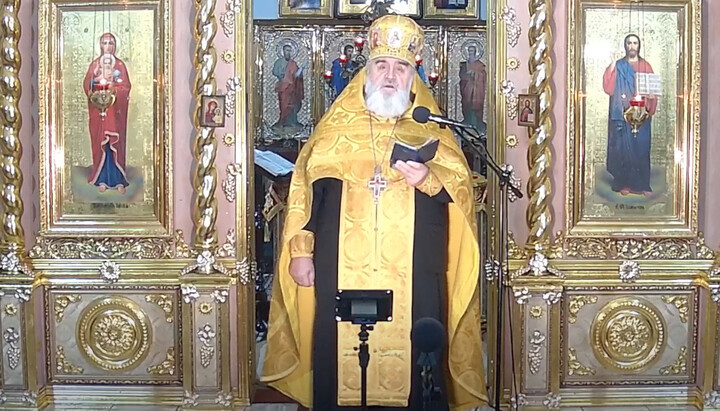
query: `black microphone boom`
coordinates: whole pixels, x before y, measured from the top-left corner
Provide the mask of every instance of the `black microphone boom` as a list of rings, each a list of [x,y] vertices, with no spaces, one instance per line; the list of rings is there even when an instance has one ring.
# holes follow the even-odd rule
[[[419,123],[424,124],[430,121],[437,123],[441,125],[447,125],[455,127],[466,128],[471,128],[472,126],[438,115],[431,114],[430,110],[426,107],[421,106],[417,107],[413,110],[413,119]]]

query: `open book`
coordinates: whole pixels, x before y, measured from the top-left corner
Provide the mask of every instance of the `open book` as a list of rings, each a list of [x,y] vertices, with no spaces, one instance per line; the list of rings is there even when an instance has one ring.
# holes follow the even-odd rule
[[[437,151],[439,144],[439,139],[430,139],[419,147],[415,147],[402,142],[396,141],[394,144],[393,150],[391,154],[390,162],[391,166],[398,161],[413,161],[419,163],[425,163],[433,159]]]
[[[643,95],[662,96],[662,82],[659,74],[652,73],[636,73],[636,85],[637,87],[636,94]]]
[[[255,164],[263,169],[274,177],[286,176],[294,171],[294,164],[278,154],[271,151],[263,151],[256,149],[254,150]]]

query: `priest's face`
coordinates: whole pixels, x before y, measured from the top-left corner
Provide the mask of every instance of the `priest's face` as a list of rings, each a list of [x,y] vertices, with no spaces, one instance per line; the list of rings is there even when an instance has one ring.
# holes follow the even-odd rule
[[[379,58],[370,62],[368,66],[368,74],[365,86],[365,98],[367,109],[378,116],[387,118],[398,117],[406,111],[409,105],[409,98],[411,86],[416,72],[414,67],[402,60],[394,58]]]

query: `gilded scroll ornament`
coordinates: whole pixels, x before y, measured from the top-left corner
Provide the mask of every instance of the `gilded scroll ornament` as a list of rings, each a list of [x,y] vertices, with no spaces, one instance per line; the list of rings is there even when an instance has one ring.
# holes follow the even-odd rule
[[[71,363],[66,357],[62,346],[58,345],[56,348],[56,369],[58,373],[65,374],[82,374],[84,371],[83,367],[76,366]]]
[[[18,310],[18,306],[12,303],[9,303],[4,306],[4,310],[7,316],[14,316],[17,314]]]
[[[668,366],[660,368],[659,373],[664,376],[673,375],[685,374],[687,371],[686,359],[687,353],[687,348],[684,346],[680,347],[680,348],[677,360],[672,364]]]
[[[511,47],[517,46],[521,33],[521,26],[517,21],[515,9],[506,6],[503,8],[502,19],[506,24],[507,37],[508,43]]]
[[[698,259],[713,259],[715,256],[715,252],[706,244],[703,232],[698,232],[697,238],[695,242],[695,254]]]
[[[631,283],[635,282],[640,278],[641,272],[639,264],[635,261],[625,260],[620,264],[619,269],[619,279],[623,282],[627,283]]]
[[[236,233],[234,228],[230,228],[226,236],[226,242],[220,247],[218,249],[216,253],[217,257],[222,258],[231,258],[236,256]]]
[[[195,302],[199,297],[199,293],[194,285],[184,284],[181,287],[181,292],[183,299],[183,301],[187,304]]]
[[[197,163],[193,177],[193,185],[196,198],[193,210],[193,220],[195,232],[195,249],[213,253],[217,245],[216,223],[218,211],[217,201],[215,194],[218,182],[215,164],[218,149],[214,128],[201,126],[200,121],[203,114],[202,100],[201,96],[216,94],[215,70],[217,62],[217,54],[213,43],[217,32],[217,24],[215,14],[216,0],[195,0],[196,16],[194,27],[195,48],[194,65],[196,75],[194,84],[195,108],[194,124],[196,132],[194,154]]]
[[[528,65],[531,78],[528,93],[539,96],[539,106],[536,114],[538,126],[529,130],[531,134],[527,154],[528,165],[530,172],[527,187],[529,202],[526,212],[526,223],[530,230],[525,247],[530,251],[546,253],[549,247],[552,222],[552,214],[550,208],[552,193],[551,168],[552,163],[551,142],[553,132],[552,128],[551,113],[552,90],[551,85],[552,61],[550,53],[553,46],[553,39],[551,27],[552,9],[552,0],[529,0],[530,22],[528,33],[530,45],[530,57]]]
[[[595,369],[589,366],[584,365],[578,360],[577,355],[575,348],[568,348],[568,375],[571,376],[575,375],[582,376],[595,375],[596,371]]]
[[[134,301],[124,297],[110,297],[94,302],[84,309],[80,316],[76,333],[81,353],[88,361],[105,370],[116,371],[131,369],[139,363],[147,354],[151,341],[151,330],[150,323],[146,314]]]
[[[37,405],[37,400],[38,396],[36,392],[25,391],[23,394],[21,401],[25,404],[29,406],[34,407]]]
[[[532,306],[529,311],[530,316],[535,319],[539,319],[543,317],[544,310],[542,306]]]
[[[577,315],[582,308],[587,304],[595,304],[598,299],[596,296],[584,295],[574,295],[570,296],[568,304],[568,323],[575,323],[577,320]]]
[[[514,237],[514,234],[510,231],[508,231],[508,256],[510,259],[525,260],[528,256],[526,250],[518,245]]]
[[[564,274],[558,270],[550,266],[547,257],[538,251],[536,251],[529,260],[528,265],[520,268],[512,274],[512,278],[517,278],[532,273],[533,276],[538,277],[550,275],[560,278],[565,278]]]
[[[555,394],[551,392],[550,394],[549,392],[543,401],[543,404],[546,408],[551,409],[555,409],[560,408],[561,396],[557,394]]]
[[[221,392],[216,396],[215,403],[224,407],[228,407],[231,405],[232,401],[232,395]]]
[[[225,101],[225,113],[227,117],[229,117],[235,114],[236,94],[242,90],[240,77],[236,76],[227,80],[226,85],[227,89]]]
[[[513,82],[508,80],[503,80],[501,83],[501,91],[505,98],[507,114],[510,119],[515,119],[517,115],[518,107],[518,98],[515,92],[515,87]]]
[[[237,178],[241,173],[241,165],[237,163],[232,163],[227,165],[226,169],[227,177],[222,183],[222,187],[228,202],[234,202],[236,197]]]
[[[23,176],[20,165],[22,153],[22,146],[20,135],[22,116],[19,108],[21,93],[21,82],[19,77],[21,64],[21,55],[18,44],[21,36],[21,26],[19,18],[20,0],[3,1],[0,11],[0,25],[3,35],[2,51],[0,58],[3,73],[0,77],[0,109],[2,113],[2,125],[3,131],[0,137],[0,147],[3,159],[0,169],[0,179],[2,186],[2,238],[4,247],[14,245],[17,251],[23,251],[25,243],[23,228],[21,222],[23,211],[23,204],[20,191],[23,183]]]
[[[689,307],[689,300],[688,296],[684,295],[673,295],[669,296],[661,296],[663,302],[674,305],[678,311],[680,320],[681,322],[686,323],[688,319]]]
[[[214,290],[211,294],[211,296],[214,302],[218,304],[224,303],[228,300],[229,292],[226,290]]]
[[[7,345],[7,349],[6,353],[7,359],[7,363],[10,369],[16,369],[20,363],[21,359],[21,351],[19,345],[20,335],[14,327],[9,327],[3,332],[4,340]]]
[[[199,395],[185,390],[184,395],[183,402],[183,406],[188,407],[197,407],[198,405],[198,401]]]
[[[202,345],[200,347],[201,358],[200,358],[202,367],[207,368],[210,364],[213,357],[215,353],[215,349],[214,340],[216,336],[216,332],[215,332],[210,324],[206,323],[202,328],[200,328],[197,334],[200,341]]]
[[[691,239],[677,239],[673,238],[659,239],[646,238],[642,239],[591,238],[568,238],[566,242],[568,256],[591,259],[616,259],[639,260],[675,260],[704,259],[705,251],[696,247],[696,242]]]
[[[522,288],[516,289],[513,291],[514,297],[516,300],[517,304],[522,305],[526,303],[532,296],[529,291],[528,287],[524,287]]]
[[[211,251],[205,250],[200,253],[197,257],[195,263],[187,266],[181,271],[181,275],[186,275],[192,272],[198,272],[202,274],[209,274],[216,272],[229,276],[230,272],[221,264],[216,261],[215,257]]]
[[[110,261],[104,261],[100,266],[98,270],[102,279],[106,282],[110,283],[114,283],[118,281],[120,277],[121,272],[120,267],[116,262]]]
[[[543,295],[543,300],[545,300],[548,305],[556,304],[560,302],[562,298],[562,290],[549,290],[551,291],[544,292]]]
[[[57,295],[54,300],[53,308],[56,322],[60,323],[62,321],[66,308],[72,303],[76,303],[82,300],[80,295],[65,295]]]
[[[257,272],[257,262],[253,260],[251,261],[246,257],[240,262],[236,263],[236,268],[241,284],[246,285],[250,283],[251,278],[254,279]]]
[[[225,36],[232,37],[235,29],[235,16],[241,12],[241,0],[226,0],[226,11],[220,16],[220,20]]]
[[[38,236],[34,247],[29,252],[29,257],[37,259],[126,259],[130,258],[143,259],[167,259],[173,257],[172,247],[173,249],[172,239],[168,238],[104,238],[100,239],[88,238],[81,239],[75,238],[55,238]]]
[[[166,322],[171,323],[173,322],[174,313],[173,308],[173,300],[171,296],[165,295],[152,294],[145,296],[145,301],[156,304],[164,311],[166,318]]]
[[[15,274],[20,273],[30,277],[34,275],[31,268],[21,260],[18,254],[18,245],[13,243],[8,245],[9,251],[0,257],[0,269],[6,273]]]
[[[636,371],[646,367],[658,359],[665,345],[665,326],[657,309],[648,302],[637,298],[627,297],[612,301],[604,306],[596,316],[592,324],[591,331],[592,348],[597,358],[607,366],[625,372]]]
[[[198,253],[194,250],[186,243],[184,239],[182,230],[178,229],[175,233],[175,239],[174,237],[175,247],[175,253],[176,257],[181,258],[191,258],[195,257]]]
[[[529,370],[531,374],[536,374],[539,372],[542,360],[543,360],[543,354],[542,350],[545,345],[546,336],[538,330],[534,330],[529,342],[528,353],[528,358]]]
[[[154,375],[175,375],[175,351],[174,347],[170,347],[167,351],[165,360],[157,365],[147,367],[147,373]]]
[[[203,302],[199,304],[199,312],[204,315],[208,315],[212,313],[214,307],[213,304],[207,302]]]

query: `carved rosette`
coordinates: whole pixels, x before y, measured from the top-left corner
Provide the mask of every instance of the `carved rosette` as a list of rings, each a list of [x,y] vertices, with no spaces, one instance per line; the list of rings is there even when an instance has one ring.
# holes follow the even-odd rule
[[[528,265],[520,268],[512,274],[512,278],[517,278],[531,273],[533,276],[537,277],[551,275],[560,278],[565,278],[565,275],[560,271],[550,266],[548,258],[540,252],[536,251],[529,260]]]
[[[595,375],[596,371],[595,369],[589,366],[584,365],[578,360],[577,355],[575,348],[569,348],[568,353],[568,375],[571,376],[575,375],[582,376]]]
[[[569,314],[568,317],[568,323],[575,323],[577,319],[577,315],[582,308],[587,304],[595,304],[597,301],[597,297],[588,295],[574,295],[569,298],[568,309]]]
[[[181,275],[186,275],[193,272],[197,272],[203,274],[209,274],[216,272],[229,276],[230,272],[221,264],[217,262],[213,252],[206,250],[200,253],[196,258],[195,263],[188,265],[181,271]]]
[[[87,306],[80,315],[77,330],[77,339],[81,353],[91,363],[105,370],[116,371],[131,369],[138,365],[147,354],[151,339],[151,329],[149,319],[143,310],[133,301],[124,297],[112,297],[99,300]]]
[[[627,297],[614,300],[603,307],[594,319],[591,329],[592,348],[599,361],[611,368],[625,372],[637,371],[645,368],[657,360],[665,345],[665,327],[661,315],[654,306],[650,303],[638,298]]]
[[[99,270],[100,275],[103,280],[109,283],[114,283],[118,281],[120,277],[121,272],[120,267],[116,262],[110,261],[105,261],[100,265]]]
[[[622,282],[631,283],[635,282],[640,277],[641,273],[640,267],[638,263],[634,261],[626,260],[620,264],[619,269],[619,277]]]

